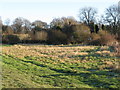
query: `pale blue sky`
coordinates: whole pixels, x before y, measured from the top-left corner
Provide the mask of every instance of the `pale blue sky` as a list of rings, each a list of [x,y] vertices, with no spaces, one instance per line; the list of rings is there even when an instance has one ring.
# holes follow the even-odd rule
[[[3,21],[3,22],[8,18],[12,21],[17,17],[23,17],[31,21],[32,22],[36,20],[41,20],[45,22],[50,23],[54,17],[55,18],[56,18],[64,16],[66,17],[68,16],[72,16],[76,19],[79,20],[78,16],[79,12],[79,9],[83,7],[89,7],[89,6],[97,8],[99,15],[104,13],[105,9],[106,8],[110,6],[110,5],[117,4],[119,0],[83,0],[85,1],[81,0],[0,0],[0,15]]]

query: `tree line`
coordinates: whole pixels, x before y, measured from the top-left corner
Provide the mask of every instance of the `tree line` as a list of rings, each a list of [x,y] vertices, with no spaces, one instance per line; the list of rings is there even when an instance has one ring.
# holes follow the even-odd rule
[[[8,18],[5,22],[5,24],[2,24],[2,20],[0,24],[2,36],[2,42],[5,43],[11,44],[18,43],[38,43],[57,44],[67,44],[71,43],[74,44],[79,43],[84,44],[101,45],[105,45],[113,42],[114,41],[120,41],[120,11],[118,6],[116,5],[112,5],[106,9],[105,14],[101,16],[101,17],[98,21],[97,18],[97,12],[96,8],[90,7],[85,7],[79,10],[79,17],[80,21],[78,21],[73,17],[68,17],[54,18],[49,25],[47,23],[40,20],[37,20],[33,22],[31,22],[28,20],[22,17],[19,17],[14,20],[10,26],[10,21]]]

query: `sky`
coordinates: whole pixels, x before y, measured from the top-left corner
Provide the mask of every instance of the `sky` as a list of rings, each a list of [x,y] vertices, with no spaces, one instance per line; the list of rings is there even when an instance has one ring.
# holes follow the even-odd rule
[[[48,24],[55,18],[65,17],[72,16],[77,20],[79,21],[78,14],[79,14],[79,10],[84,7],[93,7],[97,9],[98,10],[98,14],[100,17],[100,15],[104,14],[105,9],[114,4],[118,4],[118,3],[120,0],[0,0],[0,16],[3,22],[4,23],[7,18],[8,20],[8,17],[11,21],[12,22],[15,18],[20,17],[26,18],[32,22],[36,20],[40,20],[48,23]]]

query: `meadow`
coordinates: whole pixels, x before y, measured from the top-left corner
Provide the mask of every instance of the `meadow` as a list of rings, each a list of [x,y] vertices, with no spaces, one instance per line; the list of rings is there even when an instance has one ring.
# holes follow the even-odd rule
[[[5,88],[120,88],[120,66],[119,68],[120,61],[120,57],[118,57],[114,55],[114,51],[111,47],[107,46],[90,46],[70,45],[9,45],[3,45],[2,50],[1,56],[2,58],[2,87]]]

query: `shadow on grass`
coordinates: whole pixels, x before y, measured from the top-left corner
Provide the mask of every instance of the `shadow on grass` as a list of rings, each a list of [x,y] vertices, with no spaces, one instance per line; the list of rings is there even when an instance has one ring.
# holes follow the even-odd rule
[[[74,72],[64,70],[60,69],[62,70],[54,69],[50,69],[56,71],[57,73],[61,73],[59,74],[44,75],[39,77],[49,78],[54,77],[61,78],[58,76],[79,76],[80,78],[84,78],[80,81],[88,85],[95,87],[102,88],[100,87],[105,88],[110,88],[110,85],[116,85],[120,83],[116,83],[108,81],[104,82],[106,81],[102,80],[104,81],[100,80],[105,78],[105,77],[98,78],[102,75],[106,75],[106,78],[111,78],[114,77],[114,73],[107,71],[97,71],[96,73],[96,70],[88,69],[85,70],[88,71],[92,71],[89,73],[82,73],[84,72],[80,73]]]
[[[21,59],[10,55],[6,55],[7,57],[12,58],[14,59],[22,62],[34,64],[34,65],[42,67],[48,67],[46,65],[42,64],[38,63],[40,62],[34,61],[31,59],[32,60],[28,60],[25,58],[26,59]],[[4,57],[4,56],[3,55],[3,57]]]
[[[27,61],[21,60],[24,62],[33,64],[37,66],[44,67],[46,67],[46,65],[41,64],[34,61]]]
[[[74,57],[79,57],[83,59],[86,57],[91,57],[89,58],[94,59],[95,56],[95,60],[97,57],[97,59],[108,58],[115,59],[113,58],[118,58],[119,60],[120,57],[113,56],[107,55],[101,55],[103,54],[99,55],[101,54],[97,54],[94,52],[101,51],[101,48],[100,50],[101,47],[97,47],[96,49],[88,50],[87,50],[83,52],[88,52],[88,55],[79,55]],[[110,46],[108,50],[111,52],[113,52],[113,51]]]
[[[82,82],[88,85],[95,87],[110,88],[111,85],[114,85],[114,86],[119,87],[117,86],[116,85],[120,84],[118,82],[117,84],[115,80],[112,82],[111,83],[111,79],[109,80],[109,78],[112,78],[114,77],[115,78],[114,75],[114,73],[107,71],[101,71],[96,69],[96,70],[92,68],[90,69],[84,69],[85,72],[82,72],[80,73],[73,71],[67,69],[61,68],[60,69],[52,67],[42,64],[38,63],[40,62],[29,60],[24,60],[15,58],[15,59],[20,60],[23,62],[28,63],[34,64],[34,65],[46,68],[53,71],[57,72],[59,74],[49,74],[49,71],[48,74],[50,75],[40,75],[40,77],[47,78],[48,78],[48,77],[52,79],[51,77],[56,77],[60,78],[59,76],[77,76],[79,77],[74,77],[75,79],[82,78],[84,79],[80,79],[80,82]],[[108,80],[110,81],[105,81],[104,79],[105,79],[108,78],[107,80]],[[101,77],[101,75],[105,76],[106,77]],[[102,82],[101,78],[102,79],[104,80]],[[85,71],[90,71],[88,72]],[[70,78],[72,77],[68,77]]]

